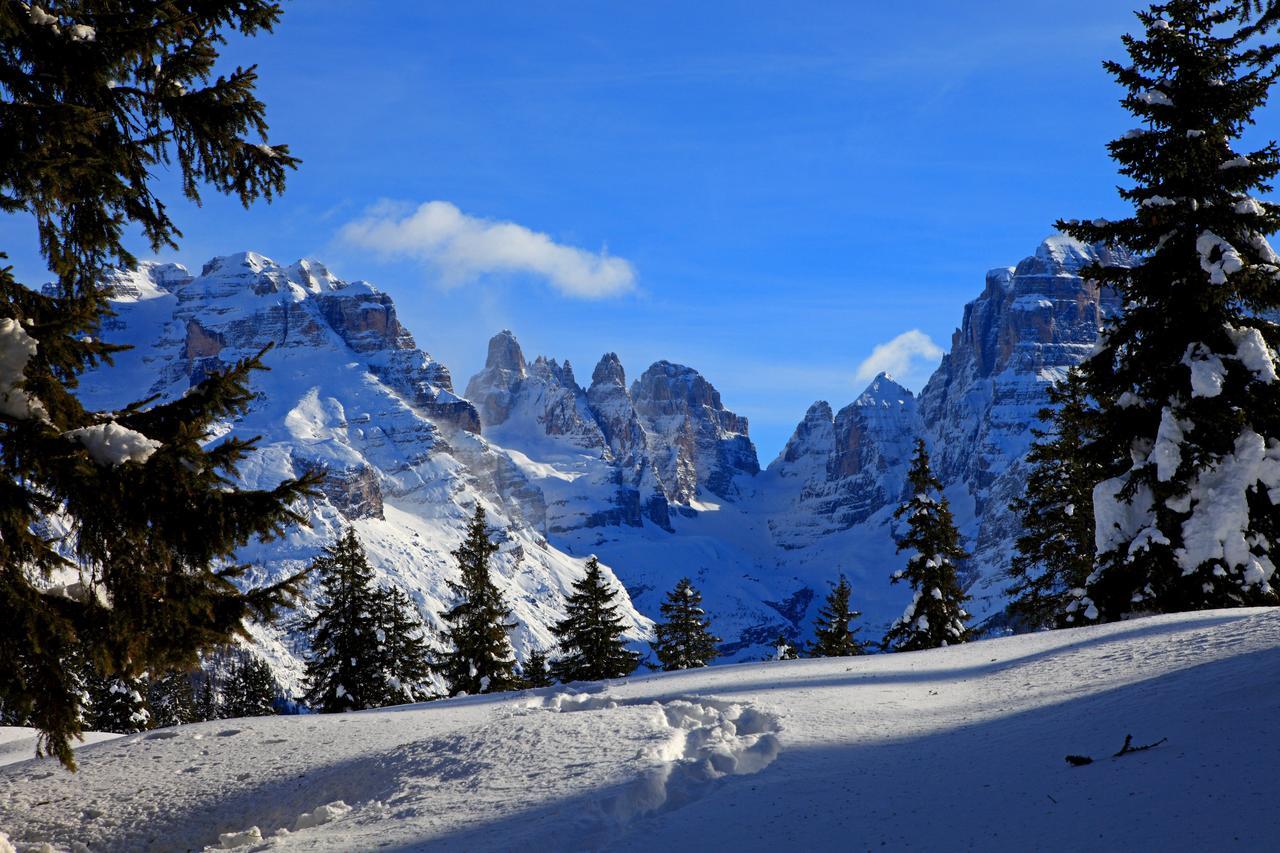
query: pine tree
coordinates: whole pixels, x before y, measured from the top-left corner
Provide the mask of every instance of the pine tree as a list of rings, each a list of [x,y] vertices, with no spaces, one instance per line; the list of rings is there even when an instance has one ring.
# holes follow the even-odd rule
[[[1094,535],[1092,488],[1102,477],[1102,462],[1096,458],[1099,452],[1088,431],[1092,411],[1080,372],[1073,369],[1049,390],[1050,406],[1039,411],[1038,418],[1049,425],[1047,430],[1032,429],[1036,439],[1026,457],[1030,467],[1024,494],[1013,500],[1010,508],[1019,515],[1024,532],[1017,540],[1008,576],[1014,582],[1006,589],[1011,598],[1009,610],[1019,624],[1032,628],[1050,627],[1073,619],[1065,610],[1072,598],[1071,590],[1083,587],[1093,567]]]
[[[638,664],[640,655],[627,649],[623,636],[625,626],[615,601],[615,591],[611,589],[596,556],[588,559],[584,577],[573,585],[574,592],[567,598],[566,617],[553,626],[552,632],[558,638],[560,657],[551,664],[552,675],[561,682],[590,681],[624,677],[632,673]]]
[[[450,648],[441,655],[437,669],[449,686],[449,696],[519,690],[519,681],[515,673],[515,658],[507,633],[516,625],[509,622],[510,613],[500,592],[492,582],[489,560],[499,547],[489,539],[484,509],[478,505],[463,542],[453,553],[460,570],[459,580],[447,582],[458,601],[453,607],[440,615],[447,625],[444,634]]]
[[[892,575],[894,584],[905,579],[914,589],[914,599],[884,637],[883,646],[894,651],[908,651],[941,647],[966,641],[970,633],[966,623],[969,615],[962,606],[967,597],[960,588],[957,576],[957,564],[970,556],[962,549],[947,500],[941,493],[941,485],[930,471],[928,454],[923,440],[918,440],[908,478],[913,494],[894,513],[896,519],[907,519],[908,530],[897,542],[897,550],[911,552],[906,568]]]
[[[388,694],[385,676],[378,667],[381,655],[377,619],[378,597],[373,585],[373,572],[354,530],[349,529],[314,561],[311,568],[321,588],[320,603],[317,613],[301,625],[311,640],[306,666],[304,700],[311,709],[327,713],[361,710],[376,706]]]
[[[1277,46],[1260,44],[1258,26],[1233,27],[1239,5],[1199,0],[1172,0],[1138,13],[1146,34],[1123,38],[1131,64],[1104,64],[1126,91],[1123,106],[1146,124],[1108,145],[1132,185],[1119,191],[1135,212],[1119,221],[1059,222],[1059,227],[1078,239],[1121,247],[1138,259],[1129,265],[1097,264],[1084,273],[1119,292],[1124,310],[1108,324],[1094,354],[1082,364],[1085,388],[1099,406],[1092,430],[1106,454],[1102,481],[1094,489],[1097,550],[1095,569],[1070,611],[1085,621],[1114,620],[1139,612],[1168,612],[1274,602],[1272,544],[1280,540],[1280,514],[1272,501],[1280,467],[1280,390],[1275,363],[1280,327],[1266,317],[1280,310],[1280,261],[1265,239],[1280,227],[1280,206],[1254,198],[1280,170],[1280,152],[1274,143],[1243,155],[1232,148],[1278,75]]]
[[[203,675],[201,687],[195,706],[195,721],[209,721],[221,718],[220,704],[214,690],[211,676],[206,671]]]
[[[108,266],[134,264],[123,235],[140,231],[151,251],[175,246],[179,231],[154,191],[157,175],[171,167],[193,201],[204,183],[247,204],[282,191],[286,172],[297,164],[286,146],[261,143],[267,129],[252,67],[212,76],[227,32],[249,36],[272,29],[282,10],[274,0],[142,0],[128,4],[93,2],[49,5],[50,13],[21,2],[0,3],[0,212],[32,217],[43,257],[57,279],[49,294],[18,284],[10,267],[0,268],[0,540],[0,700],[31,721],[42,733],[40,749],[74,768],[70,740],[82,730],[73,658],[82,647],[97,671],[129,681],[148,671],[194,669],[200,652],[244,632],[247,619],[267,619],[297,590],[298,577],[264,588],[240,589],[244,569],[229,562],[237,547],[302,520],[288,506],[313,489],[317,476],[286,482],[269,492],[236,489],[236,467],[254,443],[231,438],[205,446],[214,424],[242,411],[250,398],[246,381],[261,362],[251,357],[168,402],[142,401],[111,412],[86,410],[73,394],[79,375],[121,349],[101,340],[109,293],[100,284]],[[43,533],[42,519],[56,512],[70,534],[52,540]],[[51,575],[64,568],[81,570],[79,583],[54,587]]]
[[[381,707],[425,701],[436,697],[431,685],[432,670],[428,647],[421,618],[410,598],[398,588],[386,587],[376,592],[374,611],[376,625],[375,636],[379,643],[378,659],[376,665],[381,674],[380,682],[384,687],[383,696],[376,697],[375,706]]]
[[[256,655],[246,652],[232,670],[223,690],[223,699],[219,716],[223,718],[237,718],[273,715],[277,713],[276,703],[281,691],[267,663]]]
[[[859,617],[862,613],[850,609],[851,586],[842,573],[815,621],[815,638],[809,649],[809,657],[841,657],[863,655],[866,651],[865,644],[853,638],[858,629],[850,627],[853,620]]]
[[[82,723],[88,730],[126,734],[144,731],[151,727],[151,715],[146,703],[147,684],[145,679],[114,675],[104,675],[89,668],[85,674],[84,683],[87,700]]]
[[[552,686],[555,682],[549,669],[546,653],[539,649],[533,649],[529,654],[521,670],[521,680],[525,688],[536,688]]]
[[[190,674],[185,672],[171,672],[150,680],[147,691],[146,702],[151,714],[150,724],[154,727],[165,727],[186,724],[197,720],[196,700]]]
[[[710,622],[701,606],[702,596],[692,585],[688,577],[680,580],[660,606],[663,621],[655,625],[656,639],[651,645],[663,671],[672,671],[706,666],[719,655],[717,644],[721,639],[710,633]]]
[[[795,660],[799,658],[798,650],[795,645],[786,638],[785,634],[780,632],[774,643],[775,651],[773,660]]]

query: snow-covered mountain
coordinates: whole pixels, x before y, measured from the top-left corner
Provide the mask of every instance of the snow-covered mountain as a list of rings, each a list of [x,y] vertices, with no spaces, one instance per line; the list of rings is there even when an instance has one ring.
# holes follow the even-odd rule
[[[398,319],[392,299],[365,282],[343,282],[312,261],[283,267],[254,252],[213,259],[197,276],[176,265],[148,265],[114,278],[116,312],[103,335],[135,346],[116,358],[116,364],[85,376],[81,391],[88,404],[105,409],[154,394],[175,398],[208,373],[271,346],[264,359],[270,370],[253,377],[254,400],[247,415],[222,430],[263,439],[240,473],[247,486],[266,487],[319,465],[330,472],[322,497],[305,508],[310,527],[297,527],[282,541],[249,546],[240,556],[253,565],[256,581],[278,577],[310,561],[346,525],[354,525],[383,581],[398,584],[408,591],[431,623],[448,602],[445,580],[454,570],[450,551],[460,543],[463,526],[479,502],[504,538],[495,561],[497,579],[520,624],[514,640],[519,651],[553,644],[547,627],[563,615],[561,599],[582,572],[583,557],[558,548],[546,539],[549,509],[544,494],[510,458],[479,435],[481,419],[474,405],[455,394],[448,370],[420,349]],[[297,683],[299,649],[279,630],[264,630],[259,637],[287,687]],[[634,638],[647,636],[650,623],[627,605]]]
[[[492,337],[485,366],[458,396],[448,369],[425,353],[397,318],[393,299],[364,282],[343,282],[313,261],[283,267],[254,252],[216,258],[195,276],[179,266],[150,264],[113,277],[117,313],[103,334],[135,347],[82,384],[88,403],[105,409],[152,394],[173,397],[210,372],[272,344],[250,413],[223,431],[264,437],[243,473],[246,483],[262,487],[320,464],[331,473],[322,497],[307,508],[312,528],[295,530],[283,542],[252,546],[242,555],[264,578],[295,569],[347,524],[355,525],[383,579],[405,586],[430,620],[440,610],[464,520],[480,502],[505,536],[497,570],[519,623],[517,649],[551,645],[548,625],[561,615],[562,596],[592,552],[611,567],[631,598],[632,637],[644,639],[664,593],[685,575],[700,587],[730,660],[760,656],[779,632],[803,638],[826,587],[841,572],[850,576],[871,637],[899,614],[910,592],[887,581],[897,564],[890,517],[903,491],[913,441],[923,435],[975,557],[966,568],[979,617],[998,611],[1003,602],[998,578],[1018,527],[1006,508],[1025,476],[1021,464],[1049,384],[1090,350],[1102,318],[1116,303],[1078,275],[1095,251],[1065,238],[1050,238],[1017,267],[989,272],[982,294],[966,306],[950,352],[918,397],[883,374],[838,412],[824,400],[811,406],[780,456],[762,471],[744,418],[727,409],[712,382],[691,367],[658,361],[631,382],[616,354],[604,354],[584,389],[570,364],[547,354],[528,359],[511,331]],[[296,650],[285,634],[262,632],[286,684],[297,674]]]

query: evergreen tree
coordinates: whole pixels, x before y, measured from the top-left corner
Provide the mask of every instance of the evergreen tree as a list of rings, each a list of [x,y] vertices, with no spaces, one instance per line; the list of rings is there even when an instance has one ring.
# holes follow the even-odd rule
[[[311,639],[306,665],[304,700],[313,710],[332,713],[376,707],[387,695],[386,677],[379,667],[382,655],[381,643],[377,636],[378,593],[373,586],[373,571],[353,529],[348,529],[336,542],[328,546],[311,566],[321,588],[319,610],[301,626]]]
[[[1102,477],[1097,445],[1090,440],[1089,425],[1092,412],[1079,370],[1072,370],[1048,391],[1051,405],[1039,411],[1038,418],[1050,425],[1047,430],[1032,429],[1036,439],[1026,457],[1030,467],[1024,494],[1013,500],[1010,508],[1019,515],[1024,533],[1018,538],[1008,575],[1012,582],[1007,591],[1011,598],[1009,610],[1019,624],[1032,628],[1050,627],[1072,618],[1064,612],[1071,598],[1071,590],[1083,587],[1093,567],[1094,535],[1092,488]]]
[[[865,644],[853,638],[858,629],[850,627],[853,620],[859,617],[862,613],[850,609],[851,586],[842,573],[815,621],[815,638],[809,649],[809,657],[844,657],[866,654]]]
[[[490,559],[499,547],[489,539],[484,509],[478,505],[463,542],[453,554],[458,563],[460,574],[458,582],[448,581],[449,587],[458,600],[453,607],[440,615],[447,625],[444,634],[450,648],[441,655],[437,669],[447,682],[450,696],[519,690],[519,681],[515,673],[515,658],[507,633],[516,625],[507,621],[511,617],[501,593],[493,583],[490,572]]]
[[[379,642],[379,653],[376,665],[381,674],[380,684],[384,687],[383,695],[376,698],[376,706],[381,707],[419,702],[435,698],[431,685],[432,670],[422,620],[410,598],[398,588],[387,587],[377,591],[375,598],[375,636]]]
[[[196,702],[190,674],[185,672],[172,672],[149,681],[146,700],[151,714],[150,722],[153,727],[165,727],[185,724],[198,720]]]
[[[1274,143],[1243,155],[1233,148],[1277,76],[1278,47],[1260,43],[1258,26],[1235,27],[1239,4],[1194,0],[1171,0],[1139,13],[1145,35],[1123,37],[1130,63],[1109,62],[1104,65],[1126,91],[1123,105],[1146,125],[1110,143],[1110,152],[1132,184],[1119,192],[1135,211],[1121,221],[1060,222],[1058,226],[1077,239],[1120,247],[1137,259],[1128,263],[1097,263],[1084,274],[1119,292],[1124,310],[1108,324],[1094,354],[1082,364],[1085,388],[1099,407],[1090,429],[1105,454],[1103,479],[1094,490],[1097,551],[1095,568],[1081,594],[1067,608],[1085,621],[1114,620],[1130,614],[1274,603],[1272,544],[1280,540],[1280,514],[1273,503],[1280,436],[1280,389],[1274,362],[1280,327],[1266,317],[1280,310],[1279,260],[1265,239],[1280,227],[1280,206],[1256,199],[1280,169],[1280,152]]]
[[[529,654],[521,670],[521,679],[525,688],[536,688],[552,686],[555,682],[549,669],[546,653],[539,649],[533,649]]]
[[[206,671],[203,675],[200,691],[195,705],[195,721],[210,721],[221,718],[219,703],[213,687],[212,679]]]
[[[660,606],[663,621],[655,626],[656,641],[651,644],[663,671],[668,671],[704,667],[720,655],[716,645],[721,640],[710,632],[710,622],[701,606],[702,596],[692,585],[688,577],[680,580]]]
[[[913,494],[895,512],[895,519],[907,519],[908,530],[897,542],[899,552],[907,551],[911,553],[906,568],[891,576],[894,583],[905,580],[911,584],[915,594],[911,603],[886,634],[882,646],[893,651],[908,651],[946,646],[967,641],[969,633],[966,621],[970,615],[961,607],[967,597],[960,588],[957,576],[957,563],[969,557],[962,547],[947,500],[941,493],[941,485],[931,473],[928,454],[923,440],[918,440],[908,478]]]
[[[144,731],[151,727],[150,711],[147,707],[145,697],[147,690],[145,679],[116,675],[104,675],[90,668],[85,672],[84,684],[87,698],[82,721],[87,730],[128,734]]]
[[[253,653],[245,653],[231,672],[223,691],[223,700],[220,710],[220,718],[237,718],[273,715],[277,713],[276,703],[281,691],[267,663]]]
[[[243,632],[246,619],[267,619],[297,589],[298,577],[265,588],[241,589],[243,569],[228,562],[239,546],[303,520],[287,508],[317,482],[309,476],[263,492],[236,489],[236,467],[253,444],[236,438],[205,445],[213,425],[241,411],[250,398],[246,381],[261,362],[251,357],[167,402],[142,401],[113,411],[89,411],[74,396],[78,376],[120,349],[101,340],[109,293],[101,285],[106,268],[135,262],[122,241],[131,228],[139,231],[152,251],[175,246],[179,231],[154,191],[154,177],[171,166],[188,198],[197,200],[202,183],[249,203],[283,190],[286,171],[297,165],[286,146],[261,143],[267,129],[252,67],[212,76],[228,30],[248,37],[275,26],[281,9],[274,0],[141,0],[127,4],[89,0],[72,4],[0,3],[0,211],[32,217],[43,257],[57,280],[45,294],[16,282],[10,266],[0,270],[0,547],[0,701],[41,729],[40,749],[74,768],[70,742],[82,729],[73,659],[82,647],[97,671],[128,682],[145,672],[192,669],[201,651]],[[70,532],[63,538],[45,536],[40,521],[56,511]],[[50,576],[67,566],[81,570],[81,582],[54,588]]]
[[[615,591],[611,589],[596,556],[588,559],[584,577],[573,585],[574,592],[567,598],[566,617],[553,626],[552,632],[558,638],[560,657],[551,664],[552,675],[561,682],[590,681],[624,677],[632,673],[638,664],[640,655],[627,649],[623,636],[625,626],[615,601]]]
[[[798,650],[795,645],[788,640],[784,634],[780,632],[774,643],[775,651],[774,660],[795,660],[799,658]]]

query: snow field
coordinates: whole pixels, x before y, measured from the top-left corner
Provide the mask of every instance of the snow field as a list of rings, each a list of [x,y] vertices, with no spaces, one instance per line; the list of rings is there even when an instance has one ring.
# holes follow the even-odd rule
[[[0,828],[19,851],[48,841],[54,850],[133,851],[213,848],[248,839],[242,850],[578,850],[983,849],[1269,850],[1280,827],[1272,802],[1280,749],[1270,730],[1280,707],[1280,609],[1255,609],[1182,614],[980,642],[927,652],[725,666],[492,697],[475,697],[359,714],[262,718],[196,724],[87,746],[77,753],[82,771],[71,777],[50,761],[26,761],[0,768]],[[1152,750],[1112,759],[1128,734],[1136,745],[1168,740]],[[1067,754],[1092,756],[1094,764],[1071,768]]]

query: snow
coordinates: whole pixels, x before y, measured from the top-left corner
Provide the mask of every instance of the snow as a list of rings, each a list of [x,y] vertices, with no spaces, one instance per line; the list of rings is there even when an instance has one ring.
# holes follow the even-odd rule
[[[342,851],[376,849],[517,850],[1135,849],[1144,850],[1271,849],[1280,823],[1272,806],[1274,769],[1280,760],[1269,711],[1280,704],[1280,610],[1243,609],[1170,615],[965,644],[936,651],[737,665],[358,713],[219,721],[130,736],[83,748],[75,776],[44,760],[0,768],[0,828],[15,845],[84,846],[92,850],[205,849],[243,838],[256,850]],[[1168,739],[1155,749],[1111,759],[1129,734],[1137,745]],[[1069,767],[1068,753],[1094,757],[1090,766]],[[302,821],[319,810],[325,822]]]
[[[72,430],[63,435],[69,439],[84,446],[95,463],[102,465],[117,466],[126,462],[144,463],[163,444],[115,422],[106,423]]]
[[[1248,369],[1254,373],[1257,378],[1266,383],[1274,382],[1277,378],[1277,374],[1273,352],[1264,339],[1259,329],[1252,327],[1233,328],[1228,326],[1227,331],[1236,347],[1236,357]]]
[[[90,42],[96,40],[96,31],[93,27],[82,24],[75,24],[66,29],[72,41],[85,42]]]
[[[1174,553],[1185,574],[1190,574],[1208,560],[1220,560],[1249,577],[1245,585],[1263,584],[1269,580],[1274,569],[1268,559],[1253,554],[1245,535],[1249,525],[1248,493],[1260,484],[1269,491],[1280,485],[1280,442],[1273,441],[1268,445],[1261,436],[1246,427],[1235,441],[1233,452],[1212,467],[1199,473],[1190,490],[1191,514],[1182,525],[1183,546]]]
[[[30,728],[10,726],[0,726],[0,767],[31,759],[36,750],[37,732]],[[118,734],[99,732],[85,732],[83,742],[72,741],[73,748],[118,738]]]
[[[34,24],[40,26],[49,26],[57,29],[58,18],[46,12],[40,7],[33,4],[29,10],[29,20]]]
[[[352,808],[340,800],[318,807],[311,811],[299,815],[294,826],[294,831],[297,832],[326,824],[338,819],[350,813]]]
[[[1264,215],[1265,211],[1259,201],[1251,197],[1242,199],[1235,204],[1233,208],[1235,213],[1243,215]]]
[[[1129,480],[1129,473],[1100,482],[1093,490],[1096,532],[1095,536],[1096,552],[1100,554],[1109,552],[1138,538],[1140,533],[1154,523],[1153,496],[1149,488],[1144,485],[1138,486],[1130,500],[1126,501],[1118,496]]]
[[[1148,459],[1157,465],[1157,479],[1162,482],[1167,482],[1172,478],[1181,462],[1181,443],[1186,429],[1191,425],[1187,422],[1181,421],[1175,417],[1169,408],[1165,407],[1162,412],[1156,440]]]
[[[1205,231],[1197,239],[1196,246],[1202,269],[1209,274],[1211,283],[1217,285],[1225,284],[1229,276],[1244,268],[1244,259],[1231,244],[1212,232]]]
[[[1164,92],[1157,89],[1150,89],[1136,95],[1137,100],[1148,105],[1153,105],[1172,106],[1174,101]]]
[[[1216,397],[1221,393],[1226,371],[1220,357],[1212,352],[1203,344],[1196,343],[1188,346],[1182,362],[1190,368],[1192,395],[1198,397]]]
[[[19,387],[25,378],[25,369],[28,362],[38,352],[38,342],[27,333],[17,318],[2,318],[0,322],[0,415],[16,419],[27,419],[33,417],[47,417],[47,413],[42,403]]]
[[[1249,167],[1253,165],[1251,160],[1245,156],[1240,156],[1224,162],[1219,165],[1219,170],[1227,170],[1237,168]]]

